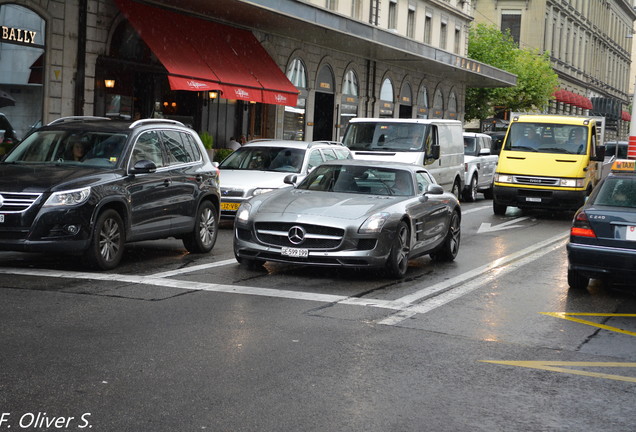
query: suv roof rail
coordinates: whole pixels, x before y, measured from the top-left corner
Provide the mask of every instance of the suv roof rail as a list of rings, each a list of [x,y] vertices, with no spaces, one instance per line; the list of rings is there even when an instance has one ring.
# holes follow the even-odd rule
[[[61,123],[71,122],[78,121],[78,122],[82,121],[101,120],[109,120],[111,119],[107,117],[89,116],[69,116],[65,117],[62,117],[52,121],[46,125],[49,126]]]
[[[312,141],[309,146],[310,147],[316,144],[324,144],[340,146],[344,146],[343,142],[324,140],[319,140],[317,141]]]
[[[140,125],[152,123],[167,123],[185,127],[185,126],[182,122],[175,120],[169,119],[149,118],[147,119],[141,119],[134,122],[130,124],[129,128],[131,128],[131,129]]]
[[[272,141],[275,139],[269,138],[257,138],[259,139],[254,139],[247,142],[246,145],[247,143],[264,142],[268,141]]]

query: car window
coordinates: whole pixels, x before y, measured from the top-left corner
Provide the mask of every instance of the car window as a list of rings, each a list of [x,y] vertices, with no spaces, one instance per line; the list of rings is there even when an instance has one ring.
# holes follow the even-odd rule
[[[337,157],[335,153],[332,149],[328,148],[324,148],[326,149],[322,149],[323,157],[324,157],[326,161],[333,160],[337,160]]]
[[[319,165],[323,162],[323,159],[319,151],[320,150],[315,149],[313,150],[312,150],[309,156],[308,169],[310,170],[315,167]]]
[[[476,138],[471,136],[466,136],[462,139],[464,139],[464,154],[467,155],[471,156],[475,156],[477,152],[476,148],[477,146]]]
[[[334,150],[338,159],[352,159],[352,157],[351,152],[344,148],[338,147],[336,147],[332,150]]]
[[[428,173],[423,171],[420,171],[416,173],[416,179],[418,191],[419,194],[423,194],[427,189],[429,185],[433,183]]]
[[[636,208],[636,179],[630,178],[623,178],[617,177],[615,178],[607,178],[603,184],[594,202],[595,205],[601,205],[623,207]]]
[[[148,160],[154,162],[157,168],[164,166],[162,156],[161,148],[158,133],[157,131],[148,131],[141,134],[135,144],[133,151],[132,163],[133,165],[140,160]]]
[[[198,145],[194,137],[190,133],[181,132],[182,140],[186,151],[190,156],[191,161],[197,161],[201,159],[201,153]]]
[[[335,192],[376,195],[413,196],[413,185],[412,176],[409,171],[372,167],[356,166],[323,165],[318,167],[313,171],[299,184],[297,188],[319,191],[331,191]]]
[[[183,141],[183,134],[177,131],[166,130],[160,132],[166,152],[167,160],[168,165],[172,165],[192,162],[194,161],[191,154],[187,151],[186,146]]]

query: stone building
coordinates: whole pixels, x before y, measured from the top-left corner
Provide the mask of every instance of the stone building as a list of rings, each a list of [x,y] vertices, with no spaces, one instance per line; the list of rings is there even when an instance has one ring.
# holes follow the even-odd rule
[[[311,139],[338,140],[351,116],[390,117],[433,117],[463,119],[464,97],[466,86],[495,87],[515,85],[516,76],[466,58],[467,30],[472,18],[470,4],[464,0],[222,0],[144,1],[122,0],[0,0],[0,87],[16,100],[15,106],[0,107],[23,136],[34,125],[68,115],[93,115],[131,118],[161,116],[181,120],[215,137],[215,147],[223,147],[230,137]]]
[[[558,74],[560,85],[555,91],[555,97],[546,111],[552,113],[602,115],[606,117],[610,137],[626,137],[629,131],[631,95],[629,94],[633,25],[636,15],[632,1],[623,0],[473,0],[475,22],[495,25],[502,29],[508,29],[521,48],[537,49],[541,52],[549,52],[553,69]]]

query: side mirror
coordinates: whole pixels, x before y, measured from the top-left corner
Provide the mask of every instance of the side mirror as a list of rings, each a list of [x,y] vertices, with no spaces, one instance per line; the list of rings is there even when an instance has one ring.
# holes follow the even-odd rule
[[[438,184],[430,184],[427,188],[425,195],[440,195],[444,193],[443,187]]]
[[[600,145],[596,147],[596,155],[591,158],[592,161],[604,161],[605,155],[605,151],[606,149],[604,145]]]
[[[130,173],[135,174],[153,173],[157,170],[155,163],[151,161],[147,160],[138,160],[134,165]]]
[[[432,144],[430,155],[427,155],[428,158],[435,159],[439,159],[440,155],[440,145],[438,144],[434,144],[433,146]]]
[[[285,176],[284,181],[285,184],[289,184],[295,186],[297,181],[297,175],[293,174],[288,174],[290,175]]]

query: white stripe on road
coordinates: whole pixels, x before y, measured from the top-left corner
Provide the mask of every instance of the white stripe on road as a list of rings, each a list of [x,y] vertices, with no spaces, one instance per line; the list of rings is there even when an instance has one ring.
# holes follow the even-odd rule
[[[188,272],[237,263],[232,259],[166,272],[143,276],[132,275],[60,271],[37,269],[9,268],[0,268],[0,274],[64,278],[101,281],[113,281],[125,283],[150,285],[195,291],[203,291],[271,297],[378,308],[393,310],[398,312],[379,322],[381,324],[394,325],[414,315],[428,312],[468,293],[491,281],[496,277],[516,269],[533,261],[562,246],[568,233],[564,233],[470,271],[395,300],[383,300],[275,289],[177,280],[168,277]]]

